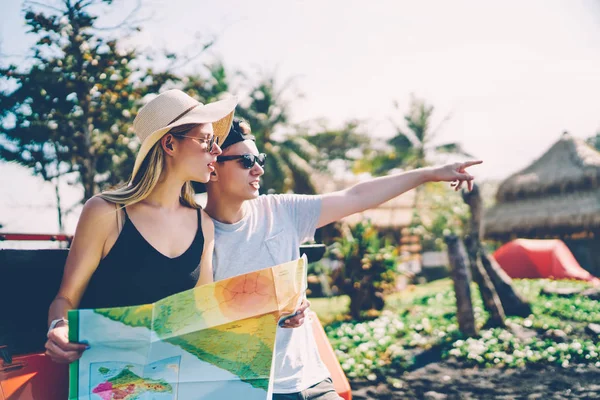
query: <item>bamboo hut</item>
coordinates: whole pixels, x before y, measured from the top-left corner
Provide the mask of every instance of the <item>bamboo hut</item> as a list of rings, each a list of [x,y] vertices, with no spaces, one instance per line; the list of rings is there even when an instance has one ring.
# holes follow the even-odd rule
[[[496,205],[487,211],[484,222],[485,236],[490,239],[508,241],[517,238],[558,238],[563,240],[570,248],[582,266],[597,276],[600,271],[600,153],[588,145],[584,141],[565,132],[560,139],[545,153],[528,167],[514,174],[501,183],[496,194]]]

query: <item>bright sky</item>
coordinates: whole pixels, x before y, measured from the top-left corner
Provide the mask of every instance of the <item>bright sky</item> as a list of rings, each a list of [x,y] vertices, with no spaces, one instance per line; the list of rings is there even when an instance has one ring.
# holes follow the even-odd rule
[[[385,137],[393,134],[389,117],[402,120],[391,104],[397,99],[403,111],[407,108],[411,92],[436,106],[436,123],[451,113],[451,118],[440,131],[437,142],[458,141],[472,154],[485,162],[472,172],[479,178],[490,179],[504,178],[532,162],[557,140],[564,129],[584,139],[600,129],[600,3],[594,0],[542,0],[490,2],[473,1],[308,1],[156,0],[144,3],[144,14],[153,18],[143,24],[144,32],[132,40],[137,46],[169,48],[174,51],[189,49],[197,35],[217,35],[218,41],[208,56],[199,60],[195,68],[212,57],[222,58],[227,67],[251,73],[257,70],[276,70],[281,80],[296,76],[295,85],[305,96],[293,104],[293,121],[298,122],[324,117],[334,125],[352,118],[365,119],[372,136]],[[56,219],[51,206],[54,196],[52,188],[29,176],[28,172],[17,167],[0,164],[0,221],[8,231],[56,231]],[[31,41],[25,37],[19,1],[11,0],[0,5],[2,53],[23,54]],[[110,19],[126,15],[130,1],[117,1]],[[67,230],[73,231],[76,214],[68,221]],[[74,193],[64,193],[69,205],[76,198]]]

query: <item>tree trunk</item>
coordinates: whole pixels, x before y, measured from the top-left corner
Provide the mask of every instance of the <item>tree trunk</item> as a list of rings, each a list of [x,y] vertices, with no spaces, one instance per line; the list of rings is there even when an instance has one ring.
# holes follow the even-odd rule
[[[463,191],[462,196],[465,202],[470,208],[471,214],[469,230],[470,234],[465,238],[465,242],[470,265],[474,280],[477,284],[485,307],[490,314],[490,319],[487,324],[492,327],[504,327],[505,313],[501,301],[491,280],[483,266],[480,259],[482,230],[483,206],[478,185],[474,185],[472,191]]]
[[[479,244],[483,237],[482,221],[483,219],[483,206],[478,184],[473,184],[473,187],[471,191],[463,191],[462,194],[463,201],[469,206],[471,215],[469,226],[469,235],[476,240],[477,244]]]
[[[60,193],[59,186],[59,180],[58,176],[54,179],[56,179],[54,183],[56,202],[58,221],[58,225],[59,233],[64,233],[63,214],[62,210]]]
[[[451,273],[454,284],[457,306],[457,316],[460,331],[467,337],[477,336],[477,330],[474,315],[470,289],[470,275],[466,263],[467,262],[464,247],[462,243],[457,236],[452,235],[445,238],[448,249],[448,254],[451,267]]]
[[[96,185],[94,181],[95,173],[95,163],[89,158],[82,161],[80,175],[81,182],[84,189],[84,197],[81,203],[84,203],[96,194]]]
[[[490,318],[488,322],[488,326],[493,327],[504,327],[505,313],[502,304],[498,295],[490,278],[486,272],[479,257],[479,242],[469,235],[465,240],[468,256],[474,281],[477,283],[485,308],[490,313]]]
[[[484,235],[484,230],[482,226],[483,214],[483,205],[480,193],[479,187],[475,184],[471,192],[463,191],[463,199],[469,206],[471,210],[470,230],[472,241],[468,247],[470,257],[478,253],[477,259],[471,263],[474,270],[480,264],[492,283],[505,315],[522,316],[528,316],[531,312],[531,306],[517,294],[512,286],[512,280],[497,263],[492,257],[488,255],[482,246],[481,241]],[[483,289],[480,284],[480,291]],[[484,297],[484,302],[488,307]]]
[[[352,319],[358,321],[362,319],[362,311],[366,302],[368,298],[368,293],[365,287],[366,283],[364,279],[359,282],[355,282],[352,287],[350,298],[350,312]]]
[[[498,264],[494,258],[490,256],[482,249],[480,253],[480,259],[484,268],[489,276],[501,301],[504,311],[507,316],[518,316],[525,317],[531,314],[531,306],[517,294],[512,286],[512,280]]]

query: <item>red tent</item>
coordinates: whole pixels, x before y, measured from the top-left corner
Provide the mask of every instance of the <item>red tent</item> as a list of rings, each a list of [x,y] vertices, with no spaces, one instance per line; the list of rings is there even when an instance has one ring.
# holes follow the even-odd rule
[[[511,278],[539,278],[572,279],[587,281],[600,285],[600,280],[581,267],[569,249],[563,241],[554,239],[548,240],[516,239],[502,246],[494,252],[494,257]]]

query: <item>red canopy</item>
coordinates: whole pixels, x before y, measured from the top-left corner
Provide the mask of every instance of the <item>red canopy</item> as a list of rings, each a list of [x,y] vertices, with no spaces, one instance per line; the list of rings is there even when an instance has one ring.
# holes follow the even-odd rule
[[[572,279],[587,281],[600,285],[600,280],[581,267],[569,249],[563,241],[555,239],[549,240],[516,239],[502,246],[494,252],[494,257],[511,278],[539,278]]]

